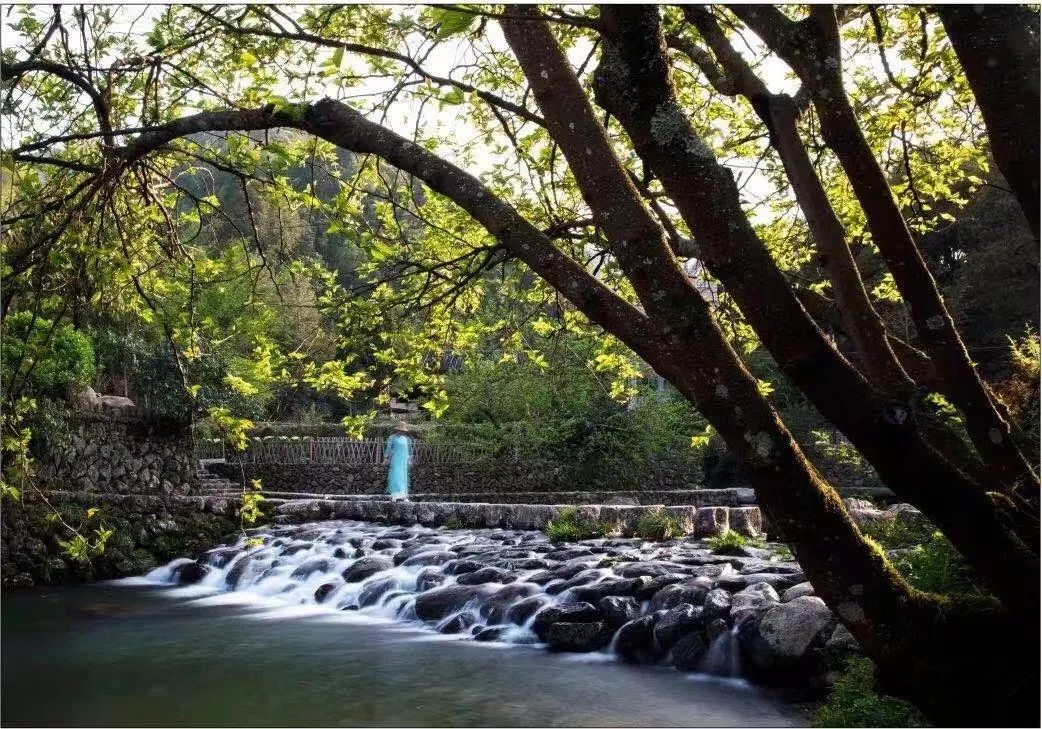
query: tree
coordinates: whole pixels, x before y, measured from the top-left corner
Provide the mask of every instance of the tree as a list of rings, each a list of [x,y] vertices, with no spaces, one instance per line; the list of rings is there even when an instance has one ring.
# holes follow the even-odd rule
[[[700,409],[744,466],[771,521],[782,530],[816,589],[873,658],[885,689],[914,700],[937,721],[1037,721],[1038,478],[1019,449],[1006,407],[978,375],[920,250],[917,235],[937,223],[930,203],[972,185],[973,165],[984,165],[971,92],[936,18],[916,12],[886,16],[920,44],[910,73],[890,66],[879,10],[864,15],[819,5],[798,21],[774,7],[666,9],[614,5],[576,15],[562,9],[459,7],[403,12],[351,7],[303,9],[295,16],[269,8],[170,8],[153,21],[147,54],[121,40],[108,15],[76,18],[101,39],[89,64],[53,38],[61,22],[26,24],[25,57],[4,58],[2,73],[24,95],[22,114],[37,104],[75,119],[71,129],[40,133],[26,127],[10,156],[19,184],[6,257],[9,275],[37,275],[88,210],[103,216],[114,200],[150,214],[161,231],[172,204],[155,193],[176,158],[192,152],[191,135],[294,129],[365,159],[331,205],[340,217],[364,223],[353,191],[386,189],[380,227],[361,237],[376,284],[362,300],[341,289],[334,297],[347,326],[374,314],[374,301],[426,311],[425,329],[389,332],[385,361],[402,342],[435,351],[448,337],[476,341],[479,330],[462,323],[491,272],[515,258],[542,281],[518,277],[507,291],[556,297],[564,321],[570,309],[626,345]],[[914,590],[859,531],[833,488],[808,461],[739,355],[762,345],[784,374],[855,447],[899,496],[919,507],[955,545],[992,596],[959,601]],[[391,129],[394,100],[409,92],[417,103],[468,108],[467,122],[495,156],[477,161],[453,138],[426,132],[416,117],[410,139]],[[813,254],[825,259],[810,293],[832,288],[835,309],[857,345],[853,360],[838,352],[789,278]],[[736,175],[720,155],[771,158],[764,137],[781,162],[768,177],[775,207],[749,211]],[[735,47],[754,33],[802,85],[792,96],[771,92]],[[309,85],[315,64],[325,90],[334,94],[388,75],[397,81],[365,112],[334,98],[313,99]],[[474,53],[464,80],[426,70],[427,55],[454,38]],[[246,179],[265,174],[264,137],[219,162]],[[908,332],[889,331],[872,296],[878,290],[901,302],[912,326]],[[314,195],[270,174],[265,181],[287,199],[318,207]],[[927,401],[940,391],[959,412],[959,427],[933,417]],[[881,163],[877,148],[895,136],[901,150],[893,162]],[[873,288],[852,243],[882,272]],[[853,101],[844,82],[853,66],[863,93]],[[883,56],[875,77],[863,57],[875,44]],[[100,77],[93,67],[118,52],[125,54]],[[369,63],[367,75],[345,64],[348,53]],[[111,245],[88,229],[82,239],[99,246]],[[941,167],[930,160],[950,152],[955,162]],[[494,40],[493,25],[501,29],[510,51]],[[994,636],[1023,635],[1012,647]],[[283,77],[270,71],[292,56]],[[726,96],[708,92],[698,73]],[[431,193],[417,200],[414,180]]]

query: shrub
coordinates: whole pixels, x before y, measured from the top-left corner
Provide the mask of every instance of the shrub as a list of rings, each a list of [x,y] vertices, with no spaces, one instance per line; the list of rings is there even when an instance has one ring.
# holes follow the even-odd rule
[[[874,669],[871,661],[863,657],[851,657],[846,663],[843,671],[833,688],[827,700],[818,710],[813,719],[814,726],[821,727],[917,727],[928,726],[922,714],[911,704],[896,698],[880,695],[874,691]]]
[[[661,509],[651,512],[646,512],[638,520],[633,530],[633,536],[651,540],[662,540],[675,538],[684,534],[677,520]]]
[[[907,548],[922,544],[931,538],[932,529],[898,518],[885,518],[867,522],[859,527],[862,533],[876,541],[885,549],[890,550]]]
[[[445,529],[456,530],[466,528],[464,521],[459,516],[454,514],[447,519],[444,525]]]
[[[747,543],[747,539],[740,533],[729,529],[721,535],[705,539],[712,551],[716,554],[737,554]]]
[[[931,534],[928,539],[895,560],[895,566],[913,586],[927,592],[954,596],[981,595],[981,589],[976,583],[970,569],[951,543],[941,532],[937,531]]]
[[[32,312],[22,311],[7,317],[4,323],[0,359],[3,384],[6,389],[23,377],[30,392],[55,398],[64,398],[71,390],[77,390],[89,383],[96,373],[94,351],[90,339],[83,333],[66,324],[56,325],[50,320],[38,317],[34,320]]]
[[[599,523],[587,518],[580,517],[575,507],[566,507],[559,512],[557,516],[549,521],[543,530],[552,542],[571,541],[576,541],[604,536],[610,528],[607,524]]]

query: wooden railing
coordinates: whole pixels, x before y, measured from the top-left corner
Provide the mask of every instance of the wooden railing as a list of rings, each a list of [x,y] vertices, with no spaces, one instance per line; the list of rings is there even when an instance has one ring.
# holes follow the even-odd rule
[[[343,437],[271,437],[249,439],[247,448],[240,453],[227,448],[221,440],[196,440],[196,456],[201,459],[215,459],[240,460],[247,464],[360,464],[378,465],[384,461],[385,439],[356,440]],[[489,456],[489,449],[469,444],[424,443],[413,439],[411,445],[414,463],[453,464],[470,463]]]

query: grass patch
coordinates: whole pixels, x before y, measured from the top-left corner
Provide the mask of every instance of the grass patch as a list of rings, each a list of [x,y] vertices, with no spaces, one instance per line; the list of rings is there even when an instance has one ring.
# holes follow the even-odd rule
[[[750,539],[738,532],[729,529],[719,536],[710,537],[705,540],[714,554],[731,555],[740,554],[743,547],[761,544],[756,540]]]
[[[862,533],[876,542],[885,550],[901,550],[891,558],[894,566],[914,587],[927,592],[951,596],[982,595],[983,591],[977,583],[970,568],[948,539],[939,531],[926,527],[908,523],[900,519],[887,519],[869,523],[861,527]]]
[[[591,519],[579,516],[578,509],[574,507],[567,507],[560,510],[557,516],[550,520],[543,530],[552,542],[577,541],[605,536],[611,529],[610,525],[603,523],[599,523]]]
[[[814,715],[813,722],[814,727],[920,727],[929,726],[925,718],[918,709],[908,702],[876,693],[873,688],[875,682],[873,665],[869,659],[862,657],[851,657],[846,663],[842,673],[833,688],[827,700]]]
[[[670,539],[682,536],[683,532],[678,521],[663,509],[643,513],[635,525],[631,536],[651,540],[661,540]]]
[[[446,519],[444,526],[446,529],[457,530],[466,528],[466,524],[459,516],[454,514]]]
[[[914,587],[927,592],[951,596],[961,596],[980,595],[984,592],[976,582],[972,571],[948,539],[941,532],[937,531],[930,534],[926,540],[895,560],[894,565]]]
[[[898,518],[884,518],[868,522],[859,527],[863,534],[873,539],[886,549],[899,549],[913,547],[927,541],[931,535],[931,530]]]

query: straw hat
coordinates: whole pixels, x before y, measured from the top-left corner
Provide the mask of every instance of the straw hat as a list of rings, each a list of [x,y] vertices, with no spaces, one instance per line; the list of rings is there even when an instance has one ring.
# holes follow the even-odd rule
[[[411,428],[409,424],[403,421],[399,421],[394,427],[394,431],[397,432],[405,433],[411,430]]]

